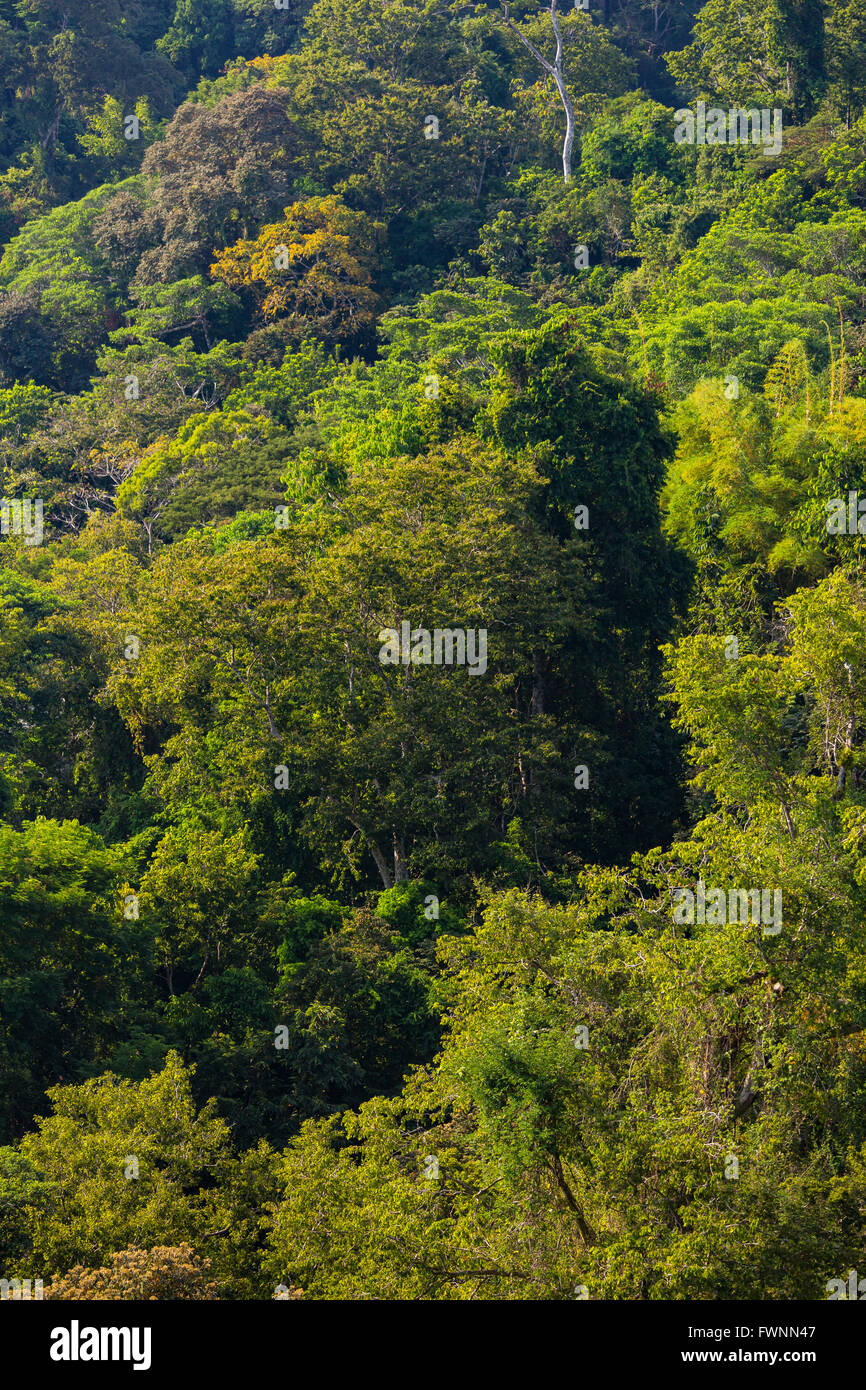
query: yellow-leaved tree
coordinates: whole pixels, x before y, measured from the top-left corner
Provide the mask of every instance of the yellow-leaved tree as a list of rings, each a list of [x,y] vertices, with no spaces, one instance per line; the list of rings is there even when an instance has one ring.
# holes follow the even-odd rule
[[[252,290],[259,315],[267,321],[279,318],[288,338],[316,337],[332,343],[355,337],[374,321],[378,298],[372,286],[377,246],[384,229],[361,212],[350,209],[334,196],[311,198],[291,204],[280,221],[266,225],[255,240],[240,240],[218,254],[211,268],[212,275],[228,285]]]

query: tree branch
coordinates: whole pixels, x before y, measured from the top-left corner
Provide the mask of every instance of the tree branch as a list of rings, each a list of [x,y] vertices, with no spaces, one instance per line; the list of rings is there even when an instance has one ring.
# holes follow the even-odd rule
[[[562,151],[563,178],[565,183],[570,182],[572,170],[572,153],[575,129],[573,105],[563,75],[563,39],[557,12],[557,0],[550,0],[550,11],[556,42],[556,54],[552,64],[518,27],[511,17],[508,0],[501,0],[505,23],[516,35],[520,41],[548,74],[554,79],[566,117],[566,132]]]

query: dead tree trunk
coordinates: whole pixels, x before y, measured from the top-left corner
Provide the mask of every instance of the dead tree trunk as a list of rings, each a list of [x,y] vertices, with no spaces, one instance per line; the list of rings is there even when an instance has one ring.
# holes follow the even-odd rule
[[[508,3],[502,3],[505,21],[522,43],[547,73],[554,79],[566,116],[566,131],[563,148],[562,159],[564,183],[571,181],[572,167],[572,156],[575,128],[573,104],[569,95],[563,74],[563,40],[557,12],[557,0],[551,0],[550,11],[556,42],[556,52],[552,64],[520,30],[511,18]]]

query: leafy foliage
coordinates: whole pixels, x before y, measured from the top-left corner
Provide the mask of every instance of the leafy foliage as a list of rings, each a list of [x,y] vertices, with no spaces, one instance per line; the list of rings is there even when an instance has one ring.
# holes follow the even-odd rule
[[[0,1243],[4,1278],[38,1274],[53,1299],[816,1299],[862,1252],[866,1171],[864,911],[866,824],[866,108],[864,0],[610,0],[598,11],[396,0],[162,0],[122,7],[113,0],[0,0]],[[681,140],[684,108],[779,111],[782,147]],[[564,112],[574,142],[563,178]]]

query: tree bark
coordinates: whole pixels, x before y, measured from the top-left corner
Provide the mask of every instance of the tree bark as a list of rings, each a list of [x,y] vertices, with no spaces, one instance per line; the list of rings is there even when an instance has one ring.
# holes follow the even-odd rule
[[[736,1099],[734,1107],[733,1118],[740,1118],[758,1098],[759,1094],[751,1088],[751,1072],[746,1078],[740,1091]]]
[[[393,840],[394,870],[394,883],[408,882],[409,878],[404,841],[395,835]]]
[[[561,1159],[558,1154],[553,1154],[553,1170],[558,1184],[566,1199],[567,1204],[575,1216],[580,1233],[585,1245],[590,1246],[595,1241],[595,1232],[587,1221],[581,1208],[574,1196],[565,1177]]]
[[[557,11],[557,0],[551,0],[550,11],[556,42],[556,52],[553,63],[549,62],[535,46],[520,30],[510,16],[508,2],[503,3],[504,18],[506,23],[536,60],[554,80],[566,115],[566,132],[563,146],[562,161],[564,183],[571,181],[572,167],[572,154],[575,130],[575,125],[573,105],[563,75],[563,41]]]
[[[393,885],[393,879],[386,860],[378,846],[370,840],[367,840],[370,851],[382,879],[383,885],[385,889],[390,889]]]
[[[532,655],[532,685],[530,701],[530,716],[538,716],[544,714],[544,677],[542,656],[539,650],[534,649]]]

